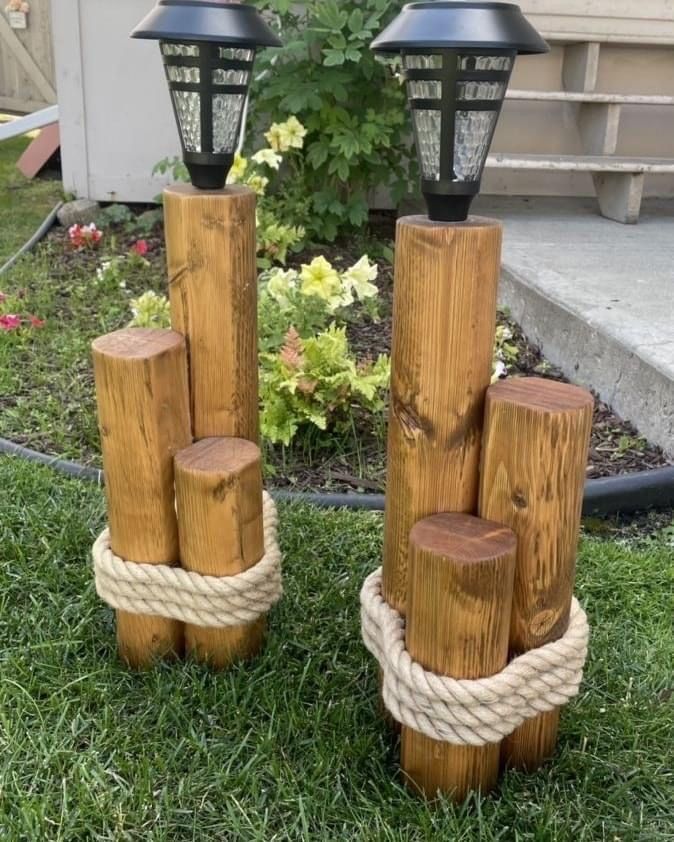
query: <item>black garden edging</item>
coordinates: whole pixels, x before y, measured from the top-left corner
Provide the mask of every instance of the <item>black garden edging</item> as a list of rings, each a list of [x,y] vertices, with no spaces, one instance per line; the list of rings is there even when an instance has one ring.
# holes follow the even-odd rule
[[[56,220],[59,211],[64,203],[60,201],[50,212],[43,222],[29,240],[8,260],[0,267],[0,275],[9,270],[18,260],[21,256],[34,248],[46,235],[53,226]]]
[[[586,483],[583,507],[583,516],[625,514],[656,508],[674,508],[674,465],[649,471],[591,480]],[[271,493],[278,502],[301,502],[321,508],[345,508],[353,510],[383,511],[385,502],[384,494],[330,493],[306,493],[278,490]],[[100,485],[104,484],[104,471],[46,455],[0,437],[0,454],[11,455],[52,468],[61,474]]]

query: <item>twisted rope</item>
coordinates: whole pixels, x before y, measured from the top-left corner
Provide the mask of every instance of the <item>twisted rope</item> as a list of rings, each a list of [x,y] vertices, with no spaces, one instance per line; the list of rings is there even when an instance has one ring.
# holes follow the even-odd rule
[[[278,518],[276,507],[270,495],[265,492],[263,498],[263,510],[265,555],[256,565],[237,575],[222,577],[205,576],[176,567],[128,562],[115,555],[111,549],[109,528],[103,531],[92,547],[97,594],[111,607],[132,613],[165,617],[204,627],[227,627],[251,623],[266,613],[282,597],[281,554],[277,536]]]
[[[411,658],[405,647],[405,623],[401,615],[388,605],[382,595],[382,572],[381,567],[366,579],[361,592],[362,635],[366,647],[377,660],[383,671],[383,699],[386,707],[397,721],[431,738],[457,745],[479,746],[499,742],[518,728],[524,721],[563,705],[578,694],[588,650],[589,628],[586,615],[577,600],[573,600],[568,630],[562,638],[515,658],[500,672],[488,678],[473,680],[457,680],[427,671]]]

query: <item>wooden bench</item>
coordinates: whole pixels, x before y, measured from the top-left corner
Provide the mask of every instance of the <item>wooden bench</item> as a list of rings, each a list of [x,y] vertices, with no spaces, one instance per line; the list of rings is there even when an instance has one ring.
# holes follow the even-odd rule
[[[600,104],[631,105],[674,106],[674,96],[601,93],[580,91],[515,90],[511,89],[506,92],[506,99],[522,101],[540,101]]]
[[[638,222],[645,174],[674,174],[674,160],[655,158],[629,158],[606,155],[550,155],[506,153],[492,153],[487,160],[487,167],[492,169],[531,170],[545,170],[559,172],[588,172],[592,175],[602,215],[621,223],[632,224]]]

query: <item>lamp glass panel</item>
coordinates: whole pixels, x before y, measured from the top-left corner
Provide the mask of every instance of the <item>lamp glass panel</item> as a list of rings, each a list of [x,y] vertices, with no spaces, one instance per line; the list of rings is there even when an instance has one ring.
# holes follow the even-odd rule
[[[240,120],[245,98],[244,94],[215,94],[212,99],[213,111],[213,152],[217,154],[225,154],[234,152],[238,143]]]
[[[500,100],[504,98],[506,90],[506,84],[502,82],[472,81],[459,81],[457,84],[457,94],[459,99],[468,100]]]
[[[442,55],[438,54],[425,55],[415,54],[403,56],[406,69],[434,69],[441,70],[443,66],[443,60]]]
[[[442,95],[442,82],[433,80],[410,80],[407,82],[408,90],[408,95],[410,98],[433,99],[441,99]]]
[[[219,57],[223,59],[235,60],[249,62],[253,60],[255,53],[252,49],[223,47],[219,47]]]
[[[509,56],[464,55],[459,57],[459,69],[470,71],[474,70],[485,71],[510,71],[513,63],[513,58]]]
[[[200,83],[200,67],[195,67],[172,65],[166,65],[166,72],[169,82],[178,83],[187,83],[196,84]]]
[[[198,45],[192,44],[185,44],[162,42],[161,46],[162,52],[164,56],[199,57],[200,54]]]
[[[438,181],[440,177],[440,156],[441,126],[442,117],[440,110],[424,109],[413,109],[422,175],[425,180]]]
[[[198,153],[202,151],[201,144],[201,119],[200,96],[197,92],[174,90],[172,94],[184,145],[185,151]]]
[[[456,112],[455,128],[454,172],[456,181],[477,181],[480,177],[489,148],[498,117],[498,111],[468,111],[460,110]]]
[[[212,82],[216,85],[233,85],[242,86],[248,84],[249,73],[245,70],[237,69],[228,69],[216,68],[212,74]]]

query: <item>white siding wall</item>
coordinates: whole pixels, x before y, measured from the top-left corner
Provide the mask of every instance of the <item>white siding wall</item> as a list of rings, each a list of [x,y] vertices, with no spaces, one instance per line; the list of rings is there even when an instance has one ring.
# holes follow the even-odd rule
[[[61,133],[64,188],[78,196],[105,201],[151,201],[162,189],[167,180],[151,177],[153,166],[161,159],[179,154],[179,141],[157,43],[129,39],[130,31],[155,4],[154,0],[52,0],[52,19]]]

